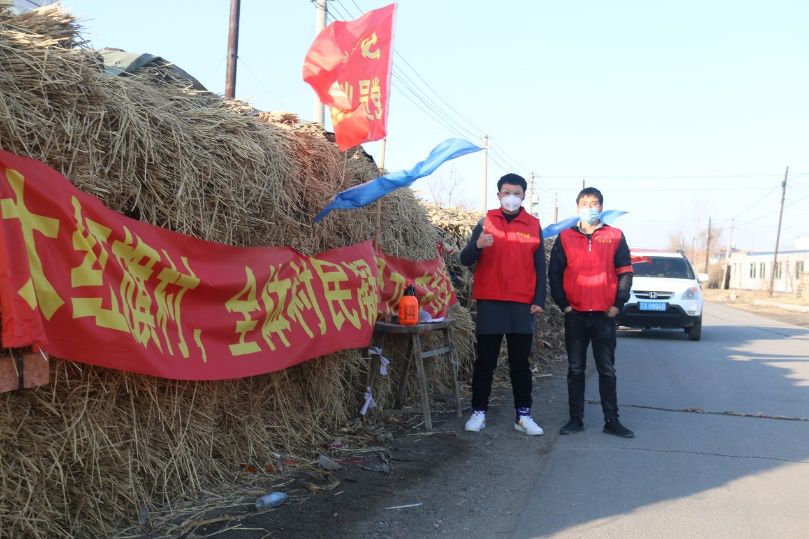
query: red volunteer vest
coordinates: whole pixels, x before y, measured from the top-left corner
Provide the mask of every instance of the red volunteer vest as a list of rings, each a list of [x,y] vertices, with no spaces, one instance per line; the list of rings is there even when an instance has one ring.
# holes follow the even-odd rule
[[[614,259],[622,237],[621,230],[605,225],[593,232],[590,241],[583,233],[571,228],[563,230],[559,235],[567,261],[563,276],[563,288],[567,299],[574,310],[581,311],[607,311],[614,304],[617,291],[617,274],[632,270],[630,265],[628,268],[615,268]]]
[[[536,290],[536,270],[534,264],[534,255],[540,245],[540,221],[523,209],[510,223],[506,221],[501,209],[494,209],[487,212],[482,231],[493,235],[494,239],[493,245],[483,250],[475,268],[472,295],[477,300],[511,301],[528,304],[533,303]]]

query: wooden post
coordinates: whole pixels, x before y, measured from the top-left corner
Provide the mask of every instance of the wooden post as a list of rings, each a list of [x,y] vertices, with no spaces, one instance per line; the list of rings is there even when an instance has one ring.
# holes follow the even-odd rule
[[[769,296],[773,296],[775,274],[779,247],[783,213],[785,197],[785,193],[788,177],[789,167],[787,167],[785,172],[784,179],[782,183],[782,194],[780,206],[778,225],[772,268],[769,286]]]
[[[381,219],[382,199],[380,199],[375,203],[374,226],[374,243],[377,248],[379,248],[379,240],[381,229]],[[380,175],[385,175],[385,170],[386,138],[383,138],[381,142],[381,150],[379,170]]]
[[[239,32],[240,6],[240,0],[231,0],[230,11],[228,40],[227,68],[225,89],[224,93],[226,98],[231,99],[235,98],[235,91],[237,67]]]

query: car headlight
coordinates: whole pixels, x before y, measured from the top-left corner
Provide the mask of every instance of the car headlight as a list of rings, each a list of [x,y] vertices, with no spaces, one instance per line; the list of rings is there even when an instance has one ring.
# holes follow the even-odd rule
[[[692,300],[699,299],[700,295],[700,291],[699,287],[695,286],[688,289],[682,294],[682,298],[688,300]]]

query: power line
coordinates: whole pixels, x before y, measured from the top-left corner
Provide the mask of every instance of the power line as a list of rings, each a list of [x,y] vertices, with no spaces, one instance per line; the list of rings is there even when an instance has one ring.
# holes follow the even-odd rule
[[[403,95],[420,110],[438,124],[452,133],[463,138],[477,139],[483,131],[469,120],[440,95],[435,89],[403,55],[394,48],[394,53],[401,62],[411,70],[399,69],[398,64],[393,64],[392,77],[393,86],[406,91]],[[527,173],[530,169],[521,165],[500,146],[489,146],[489,155],[496,164],[505,171],[518,170]],[[354,17],[350,10],[339,0],[332,0],[335,13],[341,17],[350,19]],[[431,95],[423,90],[422,85],[415,78],[421,81],[433,94]],[[361,8],[352,0],[352,4],[362,13]],[[334,16],[330,15],[332,21],[337,20]]]
[[[451,132],[463,138],[468,138],[477,139],[478,134],[470,131],[454,119],[446,114],[442,107],[427,95],[420,91],[417,84],[405,73],[398,69],[394,68],[392,75],[394,85],[409,92],[413,98],[405,94],[405,97],[435,121]],[[353,17],[341,2],[337,2],[341,8],[336,9],[336,4],[332,4],[339,16],[349,19]],[[337,20],[331,13],[329,18],[333,21]],[[417,103],[416,100],[422,104]]]
[[[778,175],[768,174],[708,174],[686,175],[602,175],[580,174],[578,175],[544,175],[545,178],[554,179],[579,179],[584,178],[591,179],[636,179],[640,180],[647,179],[722,179],[735,180],[741,178],[776,178]],[[808,172],[802,175],[809,175]]]
[[[438,115],[447,123],[453,126],[453,131],[460,134],[465,137],[476,139],[478,134],[467,130],[443,112],[440,106],[438,106],[418,90],[417,86],[407,82],[408,80],[399,72],[394,69],[392,76],[398,80],[404,86],[420,101],[437,115]]]
[[[451,103],[444,99],[435,89],[404,56],[403,54],[394,47],[394,53],[403,64],[409,68],[412,72],[435,96],[439,100],[463,122],[467,124],[462,127],[463,130],[467,130],[472,132],[476,138],[485,131],[472,123],[468,118],[453,107]],[[332,0],[337,2],[346,13],[351,17],[350,11],[344,6],[340,0]],[[411,78],[404,73],[405,69],[400,69],[396,66],[393,68],[398,70],[409,80],[415,83]],[[360,13],[365,12],[354,0],[350,0]],[[431,100],[429,96],[424,96]]]
[[[498,143],[495,143],[498,149],[503,155],[509,161],[516,166],[516,168],[528,171],[530,171],[530,167],[526,167],[524,166],[504,149],[503,146]]]
[[[796,204],[805,200],[809,199],[809,196],[805,196],[793,201],[792,201],[784,207],[787,208],[788,208]]]
[[[220,60],[215,66],[206,76],[203,80],[206,80],[212,77],[213,75],[222,65],[225,62],[226,58],[224,55]]]
[[[471,122],[467,117],[459,112],[432,87],[420,74],[404,57],[401,53],[394,49],[394,52],[404,64],[408,66],[419,79],[424,83],[426,87],[430,89],[442,103],[443,103],[471,128],[475,133],[481,133],[484,131]]]
[[[344,20],[350,20],[354,18],[346,11],[342,11],[346,9],[342,4],[342,3],[336,0],[331,0],[329,3],[329,8],[327,12],[327,18],[331,18],[332,22],[339,20],[332,15],[332,11],[339,11],[338,15]],[[338,4],[340,6],[340,10],[337,9]],[[314,3],[315,0],[309,0]]]
[[[509,164],[516,170],[523,171],[527,173],[531,171],[530,167],[525,167],[512,157],[503,149],[501,145],[495,143],[491,143],[492,138],[490,135],[490,148],[494,148],[496,152],[501,153],[501,160]]]
[[[239,63],[244,66],[253,77],[266,92],[279,104],[286,110],[291,110],[276,94],[272,92],[269,88],[250,67],[244,60],[243,58],[239,58]]]
[[[682,188],[678,187],[672,188],[658,188],[637,187],[633,188],[610,188],[609,192],[699,192],[722,191],[728,191],[727,187],[702,187]],[[580,184],[572,185],[568,186],[546,186],[547,189],[553,191],[577,191],[581,188]],[[767,187],[742,187],[740,188],[733,188],[733,192],[742,191],[758,191],[768,189]]]
[[[438,124],[452,133],[457,135],[457,132],[453,126],[449,124],[439,115],[430,109],[422,106],[415,97],[411,97],[411,95],[402,91],[400,94],[411,102],[415,106],[431,119]],[[411,88],[405,85],[401,84],[395,75],[392,80],[393,86],[401,89],[405,89],[414,96],[416,95]]]
[[[780,185],[776,185],[770,189],[767,193],[744,210],[733,217],[738,220],[739,216],[743,215],[755,207],[763,201],[780,187]]]

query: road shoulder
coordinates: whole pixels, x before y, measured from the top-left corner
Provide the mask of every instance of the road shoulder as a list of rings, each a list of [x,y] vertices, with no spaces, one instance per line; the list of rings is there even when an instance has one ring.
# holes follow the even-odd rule
[[[410,537],[432,535],[481,537],[513,532],[527,492],[534,489],[567,414],[567,399],[564,362],[558,362],[549,368],[548,374],[535,378],[533,416],[546,430],[546,435],[531,437],[513,430],[514,413],[510,386],[494,388],[486,429],[479,433],[464,433],[463,426],[467,417],[457,418],[450,412],[434,414],[434,435],[426,435],[420,431],[400,433],[389,446],[391,473],[381,473],[350,464],[331,475],[340,483],[338,487],[298,498],[275,510],[244,516],[233,533],[221,532],[220,537],[253,537],[245,532],[254,529],[289,537]]]

